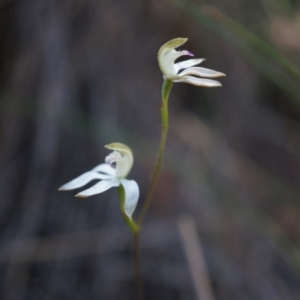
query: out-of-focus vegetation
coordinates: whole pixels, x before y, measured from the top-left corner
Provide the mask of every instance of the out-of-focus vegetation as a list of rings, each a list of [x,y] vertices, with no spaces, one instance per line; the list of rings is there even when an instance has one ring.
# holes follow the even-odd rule
[[[0,110],[1,114],[0,223],[1,299],[137,299],[131,248],[132,237],[121,216],[116,191],[112,190],[86,200],[74,198],[74,193],[57,193],[59,186],[101,162],[108,153],[103,145],[113,142],[121,142],[130,146],[136,158],[130,177],[139,183],[141,191],[140,204],[144,199],[157,151],[160,129],[160,109],[162,77],[157,62],[157,51],[162,44],[175,37],[189,37],[185,48],[208,60],[202,66],[227,73],[221,89],[205,89],[183,84],[175,84],[170,99],[170,128],[164,166],[142,236],[141,243],[146,299],[250,300],[254,299],[295,300],[300,298],[300,58],[300,7],[297,1],[281,0],[248,1],[236,0],[193,1],[179,0],[148,1],[76,0],[66,1],[9,0],[0,2]]]

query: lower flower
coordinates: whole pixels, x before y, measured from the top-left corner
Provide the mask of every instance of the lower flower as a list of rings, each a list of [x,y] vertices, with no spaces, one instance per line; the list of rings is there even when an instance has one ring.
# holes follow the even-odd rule
[[[74,197],[86,198],[103,192],[113,187],[123,186],[125,194],[125,199],[123,208],[126,215],[131,218],[137,204],[139,196],[139,188],[137,183],[133,180],[126,179],[126,177],[130,171],[133,163],[133,157],[131,149],[125,145],[120,143],[113,143],[105,146],[105,147],[114,151],[106,157],[105,161],[106,163],[101,164],[60,187],[58,191],[65,191],[80,188],[92,181],[96,179],[101,181],[97,183],[88,189],[82,191]]]

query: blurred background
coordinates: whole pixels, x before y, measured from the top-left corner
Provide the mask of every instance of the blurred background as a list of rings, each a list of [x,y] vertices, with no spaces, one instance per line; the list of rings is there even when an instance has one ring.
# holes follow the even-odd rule
[[[137,300],[132,251],[132,237],[121,216],[116,188],[85,200],[74,198],[76,191],[57,192],[58,187],[102,162],[109,152],[102,146],[112,142],[121,142],[131,147],[135,156],[135,163],[129,177],[139,183],[141,193],[136,216],[144,200],[157,152],[160,133],[160,109],[162,78],[157,61],[157,52],[161,45],[174,37],[188,37],[189,41],[182,48],[206,59],[202,66],[228,74],[221,80],[223,88],[207,89],[185,84],[174,84],[170,99],[170,127],[163,169],[142,233],[141,246],[146,299],[183,300],[287,300],[300,299],[300,78],[300,6],[297,0],[215,0],[211,1],[161,0],[68,0],[1,0],[0,5],[0,109],[0,299],[102,299]]]

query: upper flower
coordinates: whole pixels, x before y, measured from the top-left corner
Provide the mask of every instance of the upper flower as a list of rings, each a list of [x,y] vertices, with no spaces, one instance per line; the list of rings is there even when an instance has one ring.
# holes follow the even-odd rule
[[[71,190],[79,188],[87,184],[94,179],[102,180],[89,188],[77,194],[76,197],[85,198],[105,191],[112,187],[116,187],[122,185],[124,189],[125,195],[124,211],[130,219],[136,207],[139,196],[139,188],[137,184],[134,180],[129,180],[125,179],[132,167],[133,163],[133,157],[131,149],[125,145],[120,143],[113,143],[105,146],[105,147],[114,151],[105,158],[105,163],[99,165],[60,187],[59,191]]]
[[[159,65],[161,70],[164,75],[164,79],[173,81],[174,82],[183,82],[199,86],[214,87],[221,86],[221,83],[215,80],[207,79],[208,78],[217,78],[215,77],[225,76],[225,74],[220,72],[215,71],[210,69],[199,67],[193,67],[204,61],[206,59],[191,59],[181,62],[175,63],[175,60],[181,56],[187,55],[190,56],[194,56],[192,53],[186,50],[180,51],[176,51],[175,49],[180,46],[184,44],[187,40],[187,38],[176,38],[165,43],[160,49],[158,53],[158,57]],[[207,78],[201,78],[202,77],[207,77]]]

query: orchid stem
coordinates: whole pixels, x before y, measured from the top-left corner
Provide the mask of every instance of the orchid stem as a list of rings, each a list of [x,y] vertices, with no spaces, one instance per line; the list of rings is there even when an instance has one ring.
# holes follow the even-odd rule
[[[135,232],[133,238],[134,260],[134,264],[136,281],[137,286],[138,298],[139,300],[143,300],[144,298],[144,290],[143,281],[141,264],[140,249],[140,237],[139,232]]]
[[[165,150],[165,146],[167,137],[168,127],[168,101],[170,93],[172,88],[173,82],[168,80],[165,80],[162,87],[162,97],[161,116],[162,128],[159,148],[158,155],[156,161],[149,188],[147,193],[146,198],[139,215],[137,221],[140,230],[134,233],[134,245],[133,243],[134,251],[134,256],[135,268],[136,280],[138,288],[138,299],[143,300],[144,298],[142,272],[140,254],[140,231],[142,227],[144,220],[150,206],[152,198],[158,179],[162,163],[163,157]]]
[[[141,229],[145,217],[149,208],[154,191],[156,186],[160,171],[162,163],[163,156],[164,154],[166,141],[167,137],[168,127],[168,101],[170,93],[172,88],[173,82],[166,79],[163,84],[162,91],[162,98],[161,115],[162,129],[160,142],[158,154],[156,161],[154,170],[151,179],[150,186],[147,193],[146,198],[141,211],[137,220],[137,223]]]

